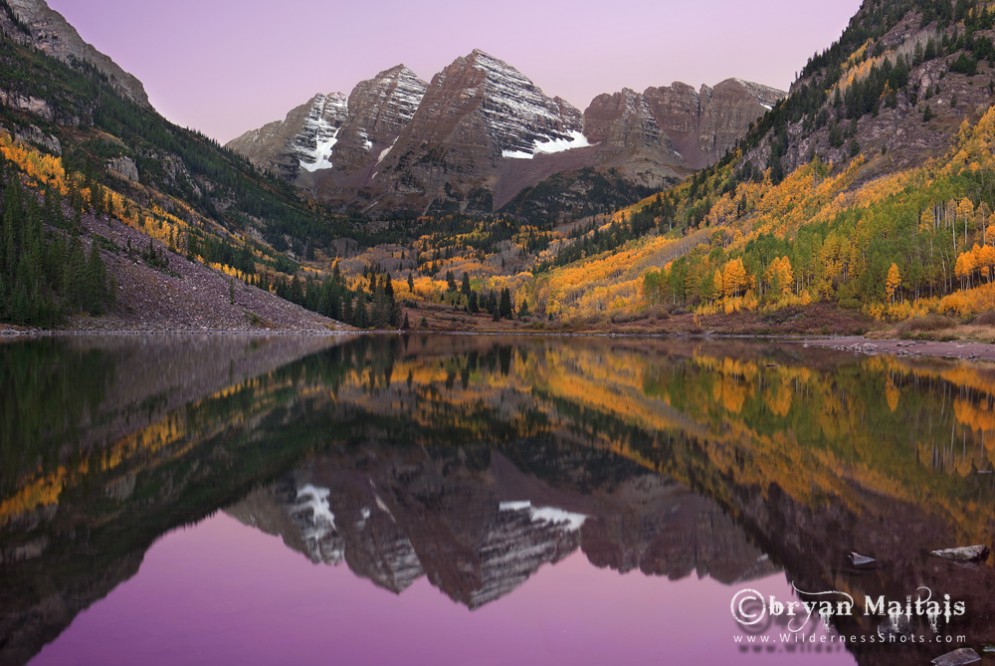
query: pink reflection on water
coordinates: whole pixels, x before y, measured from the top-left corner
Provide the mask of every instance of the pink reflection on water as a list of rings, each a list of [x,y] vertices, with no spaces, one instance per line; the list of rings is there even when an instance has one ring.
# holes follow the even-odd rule
[[[789,664],[854,664],[845,650],[818,654],[742,653],[732,637],[739,632],[730,615],[729,603],[737,588],[691,577],[679,582],[596,569],[579,552],[556,566],[547,566],[506,597],[473,612],[452,601],[422,578],[399,597],[353,575],[346,566],[316,565],[273,538],[220,513],[196,526],[168,534],[150,549],[138,574],[79,616],[59,638],[40,653],[33,664],[280,664],[313,662],[349,665],[438,665],[607,664],[628,665],[682,663]],[[783,599],[792,597],[782,575],[744,585]]]

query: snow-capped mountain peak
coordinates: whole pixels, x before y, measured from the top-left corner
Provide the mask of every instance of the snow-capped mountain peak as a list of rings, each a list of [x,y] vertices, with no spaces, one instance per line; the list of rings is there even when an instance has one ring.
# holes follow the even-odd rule
[[[481,111],[488,133],[500,149],[503,156],[514,157],[530,157],[539,152],[553,152],[588,144],[583,138],[581,116],[578,110],[561,99],[550,99],[530,80],[509,64],[477,49],[468,56],[459,59],[447,69],[470,67],[483,75],[473,78],[475,85],[471,90],[482,97]]]

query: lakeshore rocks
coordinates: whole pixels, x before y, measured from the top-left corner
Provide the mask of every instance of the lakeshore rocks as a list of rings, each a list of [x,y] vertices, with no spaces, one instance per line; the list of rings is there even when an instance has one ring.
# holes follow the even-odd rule
[[[980,662],[981,658],[976,651],[970,648],[964,648],[946,654],[933,660],[931,663],[937,666],[962,666]]]
[[[931,551],[930,555],[944,559],[957,562],[982,562],[987,560],[990,553],[989,547],[982,545],[975,545],[966,547],[944,549]]]

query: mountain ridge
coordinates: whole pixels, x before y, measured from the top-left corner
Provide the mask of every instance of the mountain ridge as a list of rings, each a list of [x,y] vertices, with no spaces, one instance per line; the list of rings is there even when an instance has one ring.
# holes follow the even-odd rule
[[[427,83],[414,112],[403,122],[392,127],[395,138],[372,159],[365,159],[353,144],[351,158],[339,165],[334,158],[303,174],[293,145],[307,133],[298,107],[284,119],[246,133],[226,144],[261,168],[272,171],[335,206],[377,215],[407,209],[422,213],[453,211],[488,214],[501,208],[523,190],[565,171],[576,172],[585,168],[618,169],[626,180],[637,187],[662,187],[683,179],[690,171],[715,162],[785,93],[766,86],[732,78],[697,92],[684,84],[648,89],[628,115],[614,102],[638,94],[628,91],[597,97],[583,113],[561,97],[549,97],[515,67],[477,48],[467,55],[457,58]],[[671,99],[686,89],[691,91],[682,113],[693,118],[669,119],[679,105]],[[641,134],[631,125],[629,115],[648,129]],[[688,152],[688,159],[677,149],[678,145]],[[721,120],[728,115],[732,122],[728,126]],[[335,143],[332,154],[343,149]],[[370,80],[376,81],[391,69]]]

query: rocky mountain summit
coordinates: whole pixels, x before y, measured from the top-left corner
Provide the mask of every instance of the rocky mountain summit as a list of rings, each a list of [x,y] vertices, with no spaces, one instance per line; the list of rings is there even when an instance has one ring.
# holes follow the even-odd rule
[[[585,132],[589,140],[618,150],[671,149],[684,166],[694,169],[704,168],[718,161],[746,132],[754,121],[784,97],[784,93],[769,87],[730,78],[713,87],[702,86],[700,91],[678,81],[671,86],[650,88],[641,94],[628,89],[611,95],[603,94],[594,99],[584,115]]]
[[[0,0],[0,31],[5,37],[23,45],[32,45],[47,55],[70,64],[75,60],[85,62],[94,67],[111,85],[121,95],[145,107],[151,106],[141,81],[126,72],[108,57],[83,40],[74,27],[68,23],[62,15],[48,7],[44,0]]]
[[[317,94],[306,103],[290,111],[284,121],[277,121],[243,135],[228,145],[260,167],[288,179],[295,179],[301,170],[310,171],[331,167],[331,153],[347,114],[346,97],[340,93]]]
[[[559,174],[590,169],[611,170],[638,187],[661,188],[679,180],[692,170],[713,164],[746,133],[750,124],[775,105],[785,94],[763,85],[732,79],[697,91],[684,84],[650,89],[641,94],[629,90],[598,96],[584,113],[560,97],[549,97],[516,68],[478,49],[450,64],[427,85],[402,65],[357,85],[338,115],[328,118],[323,94],[289,113],[286,119],[244,134],[228,145],[255,163],[316,194],[320,199],[349,210],[377,214],[405,210],[416,212],[491,212],[501,208],[521,192]]]
[[[290,111],[284,120],[270,123],[259,129],[248,132],[230,142],[228,146],[258,166],[291,181],[307,179],[308,174],[333,169],[340,173],[368,170],[390,150],[403,128],[410,122],[428,87],[409,69],[400,64],[358,84],[349,96],[339,92],[317,95],[306,103]]]

